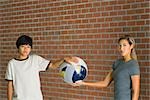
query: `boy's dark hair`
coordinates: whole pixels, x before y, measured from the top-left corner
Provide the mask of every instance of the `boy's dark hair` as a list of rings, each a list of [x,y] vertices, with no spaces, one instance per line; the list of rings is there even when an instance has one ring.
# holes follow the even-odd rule
[[[32,38],[26,35],[23,35],[19,37],[16,42],[16,46],[18,49],[20,45],[30,45],[32,49]]]

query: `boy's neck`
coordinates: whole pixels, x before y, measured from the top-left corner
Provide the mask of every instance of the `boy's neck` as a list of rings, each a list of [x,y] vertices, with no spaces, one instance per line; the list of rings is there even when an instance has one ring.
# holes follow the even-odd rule
[[[16,58],[20,60],[27,59],[28,58],[28,54],[27,56],[25,56],[20,55]]]
[[[25,60],[29,58],[29,56],[28,56],[25,58],[16,57],[15,59],[21,61]]]

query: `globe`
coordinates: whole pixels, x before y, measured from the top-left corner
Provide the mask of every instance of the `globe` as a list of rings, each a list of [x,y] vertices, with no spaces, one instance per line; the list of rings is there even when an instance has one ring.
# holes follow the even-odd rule
[[[76,63],[74,62],[69,63],[65,62],[62,64],[61,63],[60,70],[60,74],[63,78],[63,79],[65,82],[70,84],[71,83],[75,83],[76,81],[83,80],[85,79],[88,73],[88,70],[87,65],[84,60],[78,57],[76,57],[78,61]]]

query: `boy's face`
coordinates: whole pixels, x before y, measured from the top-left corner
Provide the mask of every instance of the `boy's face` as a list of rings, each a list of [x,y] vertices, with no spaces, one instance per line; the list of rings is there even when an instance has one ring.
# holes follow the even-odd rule
[[[20,56],[25,57],[26,57],[30,54],[31,50],[31,46],[27,44],[28,45],[20,45],[19,48],[19,52]]]

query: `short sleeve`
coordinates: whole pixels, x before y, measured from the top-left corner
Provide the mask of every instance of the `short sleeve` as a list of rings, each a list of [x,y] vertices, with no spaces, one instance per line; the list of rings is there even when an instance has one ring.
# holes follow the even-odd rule
[[[13,72],[12,67],[12,66],[10,62],[9,61],[5,75],[5,79],[8,80],[13,80],[13,75],[12,70]]]
[[[40,56],[37,56],[38,66],[39,71],[45,71],[47,68],[50,62],[50,61]]]
[[[140,71],[138,63],[136,62],[137,61],[133,62],[132,66],[130,68],[129,73],[131,76],[136,75],[140,75]]]
[[[112,67],[113,70],[115,70],[115,62],[113,62]]]

